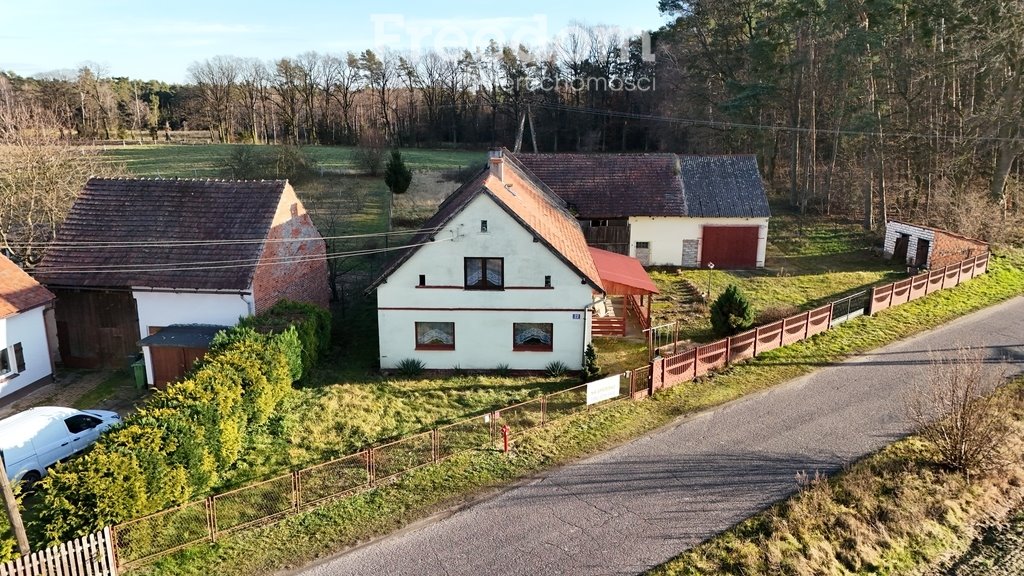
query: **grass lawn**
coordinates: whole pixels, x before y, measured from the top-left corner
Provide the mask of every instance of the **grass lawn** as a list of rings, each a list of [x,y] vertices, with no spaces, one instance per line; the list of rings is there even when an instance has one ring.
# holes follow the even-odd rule
[[[905,277],[905,271],[876,255],[871,247],[879,240],[855,223],[802,217],[781,206],[774,206],[770,226],[765,269],[737,271],[681,269],[658,269],[649,273],[662,292],[654,301],[652,320],[656,325],[679,321],[680,337],[697,342],[708,342],[714,339],[707,310],[694,302],[683,286],[687,280],[702,293],[707,292],[709,284],[712,301],[731,284],[736,284],[748,298],[757,313],[773,309],[792,312],[813,308],[868,287]]]
[[[213,178],[224,177],[222,168],[229,157],[233,144],[213,144],[191,145],[144,144],[118,147],[106,147],[102,153],[111,161],[124,164],[129,172],[138,176],[173,178]],[[410,148],[400,150],[407,165],[414,170],[440,170],[457,169],[475,164],[483,166],[486,161],[486,153],[478,151],[421,149]],[[301,148],[324,169],[332,171],[354,171],[358,169],[354,156],[355,148],[338,146],[305,146]]]
[[[134,572],[150,574],[204,574],[247,575],[294,567],[390,531],[510,481],[605,449],[667,424],[680,415],[704,409],[768,388],[859,352],[878,347],[941,324],[968,313],[1024,293],[1024,251],[1015,251],[993,258],[989,274],[951,290],[940,292],[869,318],[859,318],[793,346],[781,348],[688,385],[677,386],[643,402],[618,402],[605,408],[558,421],[538,431],[516,438],[514,454],[507,456],[490,451],[469,452],[440,464],[416,470],[400,480],[289,518],[277,524],[224,537],[215,544],[204,544],[169,556]],[[406,419],[401,410],[371,409],[365,412],[356,406],[355,413],[372,414],[384,421]],[[438,383],[416,382],[406,394],[427,397],[438,388]],[[345,395],[326,394],[343,405]],[[436,403],[443,410],[454,405],[447,400]],[[381,390],[394,390],[402,387],[381,386]],[[366,394],[373,395],[376,387],[367,387]],[[317,424],[318,430],[329,430],[329,426]]]

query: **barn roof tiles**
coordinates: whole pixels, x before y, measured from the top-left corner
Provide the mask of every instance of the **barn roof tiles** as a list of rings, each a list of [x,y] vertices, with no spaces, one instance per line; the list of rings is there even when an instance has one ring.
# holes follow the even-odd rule
[[[759,173],[755,155],[717,156],[697,156],[662,153],[642,154],[509,154],[568,204],[569,209],[583,219],[627,218],[633,216],[721,218],[730,217],[768,217],[770,213],[764,185]]]
[[[142,287],[207,290],[243,290],[249,287],[287,181],[243,181],[225,180],[92,178],[88,181],[35,272],[36,279],[51,286],[78,287]]]

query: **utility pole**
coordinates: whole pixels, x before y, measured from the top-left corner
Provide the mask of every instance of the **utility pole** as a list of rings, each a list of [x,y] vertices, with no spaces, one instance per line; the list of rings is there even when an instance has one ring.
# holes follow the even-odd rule
[[[6,507],[7,515],[10,523],[11,529],[16,538],[20,554],[23,556],[27,556],[31,554],[31,550],[28,541],[17,502],[14,496],[7,474],[2,453],[0,453],[0,487]]]

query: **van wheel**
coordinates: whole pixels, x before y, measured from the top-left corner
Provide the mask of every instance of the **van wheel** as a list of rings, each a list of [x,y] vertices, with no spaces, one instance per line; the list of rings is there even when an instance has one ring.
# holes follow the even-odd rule
[[[21,479],[22,491],[28,493],[35,491],[35,485],[41,478],[40,474],[35,471],[29,471]]]

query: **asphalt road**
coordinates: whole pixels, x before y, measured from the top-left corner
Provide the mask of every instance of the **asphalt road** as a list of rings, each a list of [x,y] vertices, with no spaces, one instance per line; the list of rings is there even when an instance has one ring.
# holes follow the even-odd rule
[[[590,575],[642,573],[794,492],[799,471],[830,473],[908,433],[901,402],[911,382],[918,380],[933,354],[952,356],[958,344],[979,348],[991,362],[1007,361],[1009,374],[1024,372],[1024,298],[1018,298],[918,336],[818,371],[813,374],[698,415],[683,418],[661,430],[600,455],[552,471],[444,519],[393,535],[304,570],[303,575],[513,575],[536,576],[555,574]]]

